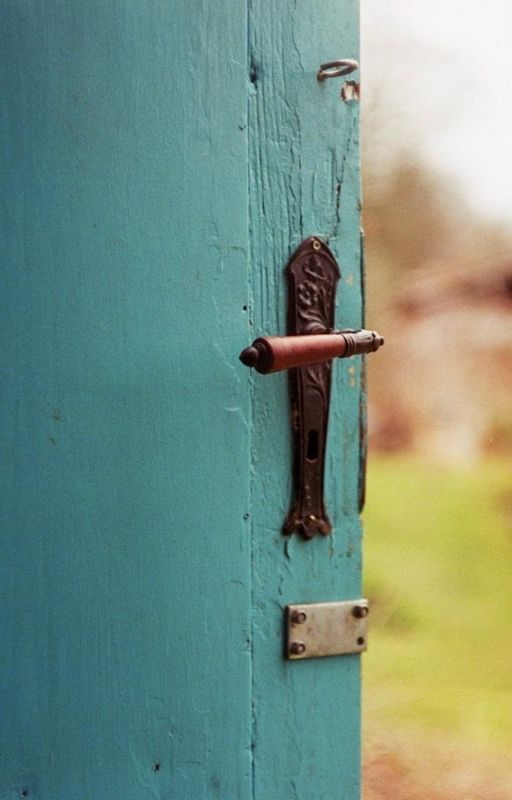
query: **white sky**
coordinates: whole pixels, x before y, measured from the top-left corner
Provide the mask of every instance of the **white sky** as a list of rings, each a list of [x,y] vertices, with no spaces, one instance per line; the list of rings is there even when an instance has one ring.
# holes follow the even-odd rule
[[[362,67],[363,111],[367,124],[375,125],[380,157],[385,157],[398,149],[415,145],[431,164],[454,178],[471,204],[486,215],[507,220],[512,227],[512,0],[392,0],[361,0],[362,26]]]

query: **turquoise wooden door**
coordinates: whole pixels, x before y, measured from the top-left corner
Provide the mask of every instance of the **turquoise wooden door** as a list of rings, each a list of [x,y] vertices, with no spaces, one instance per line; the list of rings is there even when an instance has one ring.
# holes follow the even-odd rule
[[[4,88],[2,112],[2,336],[3,348],[1,517],[2,701],[0,797],[51,800],[138,800],[155,797],[182,800],[356,799],[359,795],[359,656],[346,656],[293,663],[283,660],[283,607],[288,603],[356,598],[360,593],[360,530],[357,512],[360,364],[340,362],[335,369],[327,471],[327,500],[335,531],[309,542],[280,534],[290,497],[290,439],[286,376],[252,377],[236,356],[256,333],[284,333],[285,293],[282,270],[299,241],[314,233],[329,242],[342,267],[337,324],[357,326],[361,315],[357,106],[340,101],[338,81],[316,82],[320,62],[357,55],[357,0],[327,0],[296,5],[283,0],[208,3],[180,0],[3,0],[1,29]]]

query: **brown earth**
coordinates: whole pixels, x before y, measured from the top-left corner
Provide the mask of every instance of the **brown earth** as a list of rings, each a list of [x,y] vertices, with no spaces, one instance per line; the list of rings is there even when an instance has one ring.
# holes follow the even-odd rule
[[[512,800],[512,756],[487,750],[457,746],[454,742],[446,743],[437,738],[428,738],[421,736],[399,737],[394,734],[390,737],[376,737],[366,743],[363,768],[363,800]]]

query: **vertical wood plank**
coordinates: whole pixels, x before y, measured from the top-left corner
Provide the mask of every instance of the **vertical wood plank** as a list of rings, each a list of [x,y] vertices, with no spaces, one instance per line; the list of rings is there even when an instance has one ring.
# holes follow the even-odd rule
[[[2,722],[0,733],[0,797],[51,800],[106,800],[248,798],[251,793],[250,705],[248,483],[248,375],[236,366],[236,354],[247,341],[246,3],[242,2],[87,0],[5,0],[2,5],[1,47],[5,81],[0,140],[3,168],[1,211],[3,282],[0,316],[4,357],[0,426],[2,454],[1,508]]]
[[[283,658],[283,607],[288,603],[358,598],[361,590],[361,540],[357,497],[360,364],[356,360],[335,363],[327,460],[327,502],[334,529],[332,536],[304,542],[296,536],[287,539],[280,533],[291,495],[291,447],[286,374],[253,377],[252,500],[253,588],[254,800],[289,797],[295,800],[356,800],[359,796],[359,656],[353,656],[288,663]],[[292,251],[307,236],[315,234],[327,241],[339,259],[342,275],[338,295],[337,326],[359,326],[362,310],[360,275],[358,133],[358,108],[356,103],[343,103],[340,98],[341,80],[315,81],[319,64],[336,58],[358,58],[358,3],[354,0],[303,4],[266,0],[250,0],[249,43],[252,83],[249,108],[250,136],[250,221],[252,236],[251,269],[254,334],[285,333],[286,294],[283,270]]]

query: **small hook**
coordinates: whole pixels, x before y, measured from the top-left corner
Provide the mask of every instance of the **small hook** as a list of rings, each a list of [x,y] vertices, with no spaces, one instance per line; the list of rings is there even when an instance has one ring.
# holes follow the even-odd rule
[[[356,60],[350,59],[343,59],[324,63],[320,65],[320,68],[317,74],[317,80],[322,81],[328,78],[333,78],[349,74],[358,68],[359,64]]]

